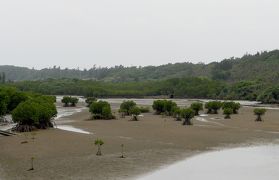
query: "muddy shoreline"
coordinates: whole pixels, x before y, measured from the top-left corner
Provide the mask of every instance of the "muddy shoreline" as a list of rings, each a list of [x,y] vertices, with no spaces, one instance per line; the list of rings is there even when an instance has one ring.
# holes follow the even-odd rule
[[[279,123],[278,119],[279,115],[279,110],[268,110],[267,114],[263,117],[265,121],[260,123],[254,122],[253,108],[243,107],[240,111],[238,115],[233,115],[231,120],[224,120],[222,114],[203,117],[206,121],[194,119],[194,126],[190,127],[185,127],[170,117],[157,116],[150,113],[145,114],[138,122],[129,121],[130,117],[122,118],[117,117],[117,120],[98,120],[94,121],[90,120],[90,115],[87,109],[67,117],[59,118],[67,124],[91,133],[87,134],[78,133],[56,129],[43,130],[37,131],[33,142],[30,134],[21,134],[16,136],[6,137],[0,137],[0,142],[1,146],[0,153],[0,165],[1,171],[0,179],[92,179],[131,179],[153,171],[161,167],[200,153],[209,151],[215,148],[247,146],[259,143],[271,143],[276,141],[279,137]],[[102,149],[104,155],[100,158],[95,155],[97,149],[94,145],[95,138],[102,138],[105,143]],[[35,156],[35,171],[27,171],[30,165],[30,158]],[[123,159],[119,158],[121,154],[121,144],[125,145],[124,151],[126,158]],[[25,144],[20,144],[24,141],[29,141]],[[116,108],[119,104],[111,105]]]

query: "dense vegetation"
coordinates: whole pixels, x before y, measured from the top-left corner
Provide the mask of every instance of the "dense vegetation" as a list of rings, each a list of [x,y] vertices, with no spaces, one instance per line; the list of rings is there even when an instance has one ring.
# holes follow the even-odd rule
[[[160,96],[180,98],[206,98],[213,99],[236,100],[258,100],[267,103],[279,103],[279,86],[272,87],[260,82],[240,82],[229,84],[204,78],[185,78],[177,79],[173,79],[158,81],[135,82],[123,83],[117,83],[93,81],[89,80],[65,79],[56,80],[52,79],[41,81],[27,81],[12,83],[6,83],[6,86],[10,86],[18,88],[19,90],[36,92],[44,94],[57,95],[79,95],[89,97],[127,97],[142,98],[148,96]]]
[[[153,103],[152,107],[155,111],[156,114],[164,114],[169,116],[173,114],[174,110],[177,108],[177,104],[174,102],[170,100],[155,100]]]
[[[139,114],[149,112],[149,108],[143,107],[138,107],[136,103],[134,101],[128,100],[127,101],[123,101],[120,106],[119,112],[119,114],[120,112],[123,119],[126,115],[130,115],[132,116],[132,120],[137,121],[138,119],[138,115],[141,115]]]
[[[70,107],[68,106],[75,107],[79,100],[78,98],[69,96],[64,96],[61,101],[64,105],[66,107]]]
[[[255,108],[254,111],[254,113],[257,117],[255,121],[262,121],[262,117],[261,119],[262,115],[264,115],[266,113],[266,109],[262,108]]]
[[[41,129],[45,129],[50,127],[54,127],[51,121],[57,114],[56,105],[55,107],[54,102],[51,98],[44,96],[39,97],[33,98],[19,104],[12,112],[12,117],[14,122],[18,123],[16,128],[14,128],[18,131],[22,132],[31,131],[36,128]]]
[[[230,108],[227,107],[223,109],[223,114],[225,115],[225,119],[229,119],[232,117],[229,115],[233,114],[233,110],[234,109]]]
[[[222,105],[222,102],[218,101],[209,101],[211,102],[207,102],[205,105],[206,110],[207,108],[207,113],[210,114],[218,114],[218,110],[221,109]]]
[[[275,83],[279,83],[279,50],[273,50],[275,51],[257,53],[254,55],[247,54],[240,58],[233,58],[226,59],[220,62],[215,62],[208,64],[195,64],[187,62],[183,63],[168,64],[159,66],[135,67],[116,66],[111,68],[103,67],[105,68],[98,68],[95,66],[89,69],[80,70],[78,69],[62,69],[59,67],[46,68],[41,70],[30,69],[26,68],[11,66],[0,66],[0,72],[4,72],[6,75],[6,80],[16,81],[29,80],[44,80],[49,78],[58,79],[65,78],[88,79],[105,81],[116,82],[130,82],[167,79],[175,78],[196,77],[207,77],[216,80],[222,80],[232,82],[237,82],[242,80],[255,81],[259,80],[268,81]]]
[[[120,111],[123,115],[121,116],[131,115],[132,113],[131,109],[132,110],[135,106],[136,108],[136,103],[133,101],[127,100],[129,101],[123,101],[120,106],[119,113]]]
[[[9,83],[9,85],[14,86],[24,91],[30,91],[39,92],[44,94],[48,94],[71,95],[80,95],[90,97],[137,97],[152,96],[165,95],[169,96],[172,94],[178,97],[183,97],[208,98],[215,97],[220,93],[223,88],[224,84],[219,82],[214,81],[204,78],[186,78],[184,79],[172,79],[160,81],[133,82],[125,83],[119,83],[103,82],[87,80],[67,79],[63,79],[57,80],[51,79],[43,81],[28,81],[12,83]]]
[[[199,116],[199,111],[203,110],[203,103],[197,102],[193,103],[192,103],[190,107],[191,107],[191,110],[192,108],[195,112],[196,117],[198,114]]]
[[[141,111],[139,107],[135,106],[130,109],[130,113],[132,116],[132,120],[137,121],[138,121],[138,115],[142,114],[141,113]]]
[[[19,104],[34,96],[39,96],[36,94],[21,92],[14,88],[0,87],[0,116],[12,112],[18,105]]]
[[[90,105],[89,110],[90,111],[92,115],[92,119],[105,119],[107,120],[116,118],[112,115],[111,107],[109,103],[105,101],[96,101],[94,102]]]
[[[94,68],[81,71],[77,69],[61,69],[57,67],[42,70],[38,70],[8,66],[0,66],[1,78],[1,80],[4,74],[4,81],[7,85],[17,87],[21,90],[26,91],[32,91],[47,94],[72,95],[81,95],[89,97],[133,97],[156,96],[165,96],[183,98],[202,98],[221,99],[258,100],[267,103],[279,103],[279,72],[277,72],[279,68],[279,50],[274,51],[258,53],[254,55],[246,55],[241,58],[234,58],[226,59],[218,63],[214,62],[209,64],[199,64],[185,63],[169,64],[156,67],[152,66],[144,67],[129,67],[117,66],[113,68]],[[31,81],[20,81],[22,80],[33,80]]]
[[[231,101],[227,101],[222,103],[222,108],[223,110],[227,109],[231,109],[233,114],[237,114],[239,109],[240,109],[240,105],[241,107],[240,103],[238,103]]]
[[[186,109],[181,109],[181,112],[180,113],[182,118],[184,118],[183,125],[192,125],[191,119],[195,116],[195,111],[193,109],[189,108],[184,108]]]
[[[52,127],[51,119],[56,116],[57,112],[54,103],[56,98],[52,96],[45,96],[38,94],[27,92],[21,92],[14,88],[0,87],[0,117],[8,113],[12,114],[13,120],[18,123],[16,130],[21,131],[30,131],[36,128],[43,128]]]

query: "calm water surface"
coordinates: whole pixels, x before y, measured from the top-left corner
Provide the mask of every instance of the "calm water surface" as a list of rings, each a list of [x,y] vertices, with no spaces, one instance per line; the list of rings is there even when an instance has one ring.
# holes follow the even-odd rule
[[[177,163],[164,168],[155,172],[142,177],[138,178],[138,180],[153,180],[157,179],[164,180],[187,180],[185,179],[194,180],[219,180],[217,179],[224,180],[279,180],[279,145],[266,145],[264,146],[248,147],[236,148],[206,153],[201,154]]]

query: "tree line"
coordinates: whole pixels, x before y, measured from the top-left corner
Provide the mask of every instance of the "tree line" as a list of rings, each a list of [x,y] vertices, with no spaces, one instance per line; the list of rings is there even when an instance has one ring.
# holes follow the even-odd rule
[[[6,76],[4,72],[1,73],[0,71],[0,84],[4,84],[6,81]]]
[[[195,64],[188,62],[160,65],[162,66],[130,67],[125,67],[121,65],[110,67],[98,67],[94,66],[88,69],[83,69],[75,68],[77,69],[62,68],[55,66],[39,70],[13,66],[0,66],[0,72],[5,72],[7,81],[38,80],[43,80],[51,78],[56,79],[68,78],[69,79],[85,79],[114,82],[132,82],[162,80],[173,78],[198,77],[206,77],[210,79],[223,81],[229,83],[234,82],[238,82],[242,80],[247,81],[259,81],[279,84],[279,50],[272,51],[259,52],[255,54],[246,54],[240,58],[231,57],[219,62],[214,62],[207,64],[201,63]]]
[[[15,87],[22,91],[30,91],[50,95],[78,95],[88,97],[100,97],[105,98],[109,97],[140,98],[156,96],[161,96],[179,98],[202,98],[228,100],[243,100],[260,101],[264,103],[279,103],[279,86],[275,85],[271,85],[258,81],[242,81],[229,84],[221,81],[213,80],[207,78],[190,77],[186,78],[174,78],[166,80],[154,81],[132,82],[118,82],[118,83],[89,80],[67,79],[50,79],[42,81],[28,81],[12,82],[6,83],[6,86],[10,86]]]

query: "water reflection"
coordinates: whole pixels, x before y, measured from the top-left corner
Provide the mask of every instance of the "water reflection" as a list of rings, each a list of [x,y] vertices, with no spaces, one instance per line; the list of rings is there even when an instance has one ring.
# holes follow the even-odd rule
[[[272,180],[277,180],[279,176],[279,170],[278,172],[279,162],[279,145],[265,145],[267,146],[248,147],[236,148],[232,149],[206,153],[199,155],[193,157],[177,163],[170,166],[162,169],[153,173],[137,179],[140,180],[152,180],[156,179],[165,180],[173,179],[178,180],[193,179],[195,180],[216,179],[237,180],[235,179],[244,180],[261,180],[265,179]]]

